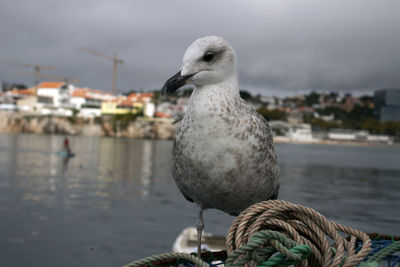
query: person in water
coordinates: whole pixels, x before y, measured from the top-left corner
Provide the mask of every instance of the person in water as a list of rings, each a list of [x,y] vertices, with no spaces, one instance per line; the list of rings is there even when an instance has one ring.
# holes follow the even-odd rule
[[[69,145],[69,140],[70,139],[66,138],[64,140],[64,145],[63,149],[67,154],[71,154],[72,153]]]

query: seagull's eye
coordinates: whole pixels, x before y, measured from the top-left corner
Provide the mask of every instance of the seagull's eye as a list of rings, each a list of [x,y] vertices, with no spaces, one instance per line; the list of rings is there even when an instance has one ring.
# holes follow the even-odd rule
[[[210,62],[214,57],[214,54],[212,52],[208,52],[203,56],[202,60],[206,62]]]

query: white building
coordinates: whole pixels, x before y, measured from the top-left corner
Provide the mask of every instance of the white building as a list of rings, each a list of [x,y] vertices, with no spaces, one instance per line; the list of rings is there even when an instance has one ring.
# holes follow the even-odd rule
[[[330,129],[328,133],[328,139],[340,141],[366,141],[369,134],[369,132],[367,131],[361,131],[345,129]]]
[[[70,99],[70,103],[73,107],[75,109],[79,110],[78,117],[91,118],[101,116],[101,103],[105,101],[112,101],[116,99],[116,96],[108,92],[86,88],[76,88],[72,93]]]
[[[312,130],[311,125],[309,124],[294,124],[296,125],[291,125],[290,130],[289,128],[288,136],[291,140],[296,141],[313,141]]]
[[[74,108],[78,109],[91,107],[92,108],[101,108],[101,103],[104,101],[112,101],[116,99],[117,97],[111,93],[87,88],[77,88],[72,92],[71,96],[70,101]]]
[[[319,118],[325,121],[333,121],[335,119],[334,114],[326,115],[318,114],[320,113],[316,112],[314,114],[315,118]]]
[[[144,104],[144,110],[143,112],[145,117],[154,117],[155,113],[155,104],[151,102],[149,102]]]
[[[36,93],[38,98],[37,109],[43,114],[55,115],[66,116],[71,116],[73,107],[70,103],[70,95],[74,90],[74,86],[63,82],[42,82],[38,87]]]
[[[391,144],[393,143],[393,139],[390,136],[386,135],[368,135],[367,140],[367,141],[375,143],[386,143]]]
[[[278,97],[266,96],[260,96],[260,101],[263,103],[268,105],[268,109],[275,109],[283,104],[282,99],[276,98]]]

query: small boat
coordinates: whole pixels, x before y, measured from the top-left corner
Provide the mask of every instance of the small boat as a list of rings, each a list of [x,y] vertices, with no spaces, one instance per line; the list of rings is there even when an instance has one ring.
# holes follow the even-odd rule
[[[188,253],[197,252],[197,231],[195,227],[189,227],[184,229],[174,242],[173,249],[174,252],[179,252]],[[203,232],[202,237],[202,250],[213,251],[218,251],[225,250],[225,236],[217,236],[207,232]]]
[[[64,151],[59,151],[58,154],[62,157],[67,158],[74,157],[75,155],[75,154],[70,152]]]

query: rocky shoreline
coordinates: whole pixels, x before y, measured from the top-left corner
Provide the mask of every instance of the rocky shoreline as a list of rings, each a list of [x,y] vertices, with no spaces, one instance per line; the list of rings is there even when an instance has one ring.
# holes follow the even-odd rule
[[[170,120],[161,120],[140,118],[130,121],[119,120],[112,116],[93,119],[88,119],[69,117],[50,116],[40,115],[29,115],[20,113],[8,112],[0,112],[0,133],[24,133],[47,134],[75,135],[90,136],[102,136],[115,137],[136,138],[159,139],[173,139],[175,133],[176,127]]]

